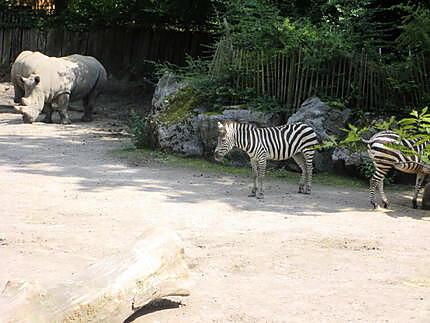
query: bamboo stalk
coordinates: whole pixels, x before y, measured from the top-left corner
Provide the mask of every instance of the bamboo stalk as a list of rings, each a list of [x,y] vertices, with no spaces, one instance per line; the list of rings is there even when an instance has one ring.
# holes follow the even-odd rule
[[[287,100],[287,105],[288,109],[291,109],[292,107],[292,101],[294,93],[293,92],[293,81],[295,76],[294,72],[295,70],[296,52],[293,52],[293,55],[291,56],[290,65],[289,76],[288,81]]]
[[[290,65],[290,56],[286,56],[285,54],[284,59],[285,64],[284,69],[284,76],[283,95],[283,103],[285,104],[287,103],[288,89],[288,81],[289,73],[288,73]]]
[[[336,83],[336,92],[335,96],[338,97],[339,95],[340,86],[341,82],[342,72],[342,57],[339,58],[338,67],[338,71]]]
[[[264,96],[266,92],[265,89],[265,74],[263,60],[263,54],[264,53],[260,52],[260,60],[262,76],[261,78],[262,84],[262,93]]]
[[[303,93],[303,88],[306,77],[305,76],[306,66],[304,62],[302,62],[301,73],[301,75],[299,81],[299,88],[297,98],[297,105],[296,103],[297,109],[300,107],[302,101]]]
[[[297,70],[295,80],[295,85],[294,96],[293,100],[294,107],[297,107],[298,91],[299,79],[300,75],[301,59],[301,49],[299,49],[298,56]]]

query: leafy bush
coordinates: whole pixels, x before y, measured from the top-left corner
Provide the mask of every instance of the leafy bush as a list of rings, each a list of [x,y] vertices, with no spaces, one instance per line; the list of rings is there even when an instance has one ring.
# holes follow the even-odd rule
[[[151,135],[150,122],[147,117],[143,117],[134,111],[132,111],[129,119],[130,129],[133,137],[133,143],[136,148],[151,148],[152,137]]]
[[[430,113],[426,107],[419,112],[416,110],[411,111],[408,117],[397,120],[395,116],[393,116],[389,119],[365,126],[355,126],[350,124],[347,129],[342,129],[346,132],[346,137],[337,143],[337,145],[346,147],[354,151],[359,151],[364,149],[365,147],[362,140],[364,134],[370,131],[372,127],[375,131],[390,130],[398,134],[401,140],[404,139],[413,141],[414,146],[419,146],[425,143],[430,143]],[[417,155],[424,163],[430,163],[430,145],[428,145],[419,153],[412,149],[400,144],[393,144],[392,147],[399,150],[406,155]]]

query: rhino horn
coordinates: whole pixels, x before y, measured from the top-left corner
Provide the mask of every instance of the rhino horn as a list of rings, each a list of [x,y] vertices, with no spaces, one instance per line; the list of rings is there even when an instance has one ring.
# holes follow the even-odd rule
[[[21,114],[23,114],[24,113],[23,108],[22,106],[18,105],[19,106],[14,106],[15,110]]]

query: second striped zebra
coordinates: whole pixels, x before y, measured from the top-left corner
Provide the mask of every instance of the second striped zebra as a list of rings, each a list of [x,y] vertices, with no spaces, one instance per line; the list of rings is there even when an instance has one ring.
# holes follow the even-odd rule
[[[413,208],[417,208],[417,199],[421,188],[425,179],[430,173],[430,167],[422,163],[419,157],[428,143],[416,144],[416,141],[412,140],[401,139],[399,135],[391,131],[382,131],[374,135],[368,140],[363,140],[368,146],[368,153],[375,167],[375,172],[370,180],[369,199],[373,208],[379,207],[375,200],[375,192],[377,188],[381,196],[384,208],[387,208],[389,203],[384,191],[384,178],[391,169],[395,169],[405,173],[416,174],[416,182],[412,202]],[[408,155],[395,148],[395,146],[402,146],[416,153],[412,155]]]
[[[299,123],[274,127],[259,128],[251,124],[232,121],[226,121],[222,122],[218,122],[218,129],[219,133],[217,146],[215,150],[215,159],[220,161],[234,146],[244,151],[249,155],[253,172],[253,185],[250,196],[260,199],[264,197],[263,184],[263,179],[265,175],[267,160],[285,160],[292,157],[298,165],[302,172],[299,184],[299,193],[310,194],[313,168],[313,160],[315,153],[314,147],[318,142],[317,135],[311,127],[303,123]]]

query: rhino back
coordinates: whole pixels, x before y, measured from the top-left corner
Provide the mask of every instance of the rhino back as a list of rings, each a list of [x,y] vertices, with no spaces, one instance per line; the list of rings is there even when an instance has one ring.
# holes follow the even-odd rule
[[[102,89],[106,81],[107,77],[106,71],[102,64],[96,59],[94,57],[75,54],[73,55],[67,56],[63,59],[69,62],[70,70],[74,77],[74,83],[71,88],[71,99],[75,100],[83,98],[90,94],[90,92],[96,89],[99,91]]]

